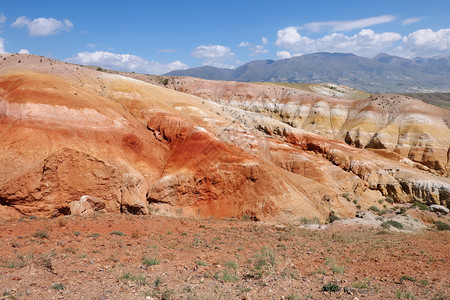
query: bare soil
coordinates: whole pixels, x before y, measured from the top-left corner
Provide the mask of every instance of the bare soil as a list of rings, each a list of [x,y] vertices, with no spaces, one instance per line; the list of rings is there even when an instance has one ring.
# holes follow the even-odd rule
[[[450,233],[431,230],[414,233],[387,231],[378,228],[337,224],[322,230],[313,230],[296,227],[265,224],[250,221],[189,219],[152,216],[99,215],[92,217],[68,217],[53,219],[28,219],[0,223],[0,299],[363,299],[448,299],[450,284]],[[323,291],[324,286],[331,283],[340,288],[337,292]]]

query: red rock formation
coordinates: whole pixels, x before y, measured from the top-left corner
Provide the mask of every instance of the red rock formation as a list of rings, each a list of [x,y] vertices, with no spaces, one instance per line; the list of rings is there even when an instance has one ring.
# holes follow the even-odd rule
[[[363,116],[378,111],[371,100],[353,102],[349,100],[329,99],[320,95],[301,93],[293,96],[271,86],[267,96],[253,96],[261,90],[255,85],[223,83],[227,88],[211,101],[126,77],[104,73],[30,55],[21,55],[21,65],[14,64],[15,56],[2,54],[7,60],[1,60],[0,81],[0,219],[16,218],[22,215],[51,216],[73,213],[83,214],[98,211],[141,214],[158,213],[220,218],[249,216],[256,220],[272,220],[292,221],[302,217],[326,220],[333,210],[340,218],[353,216],[357,208],[356,203],[367,208],[383,197],[390,196],[397,201],[422,201],[449,205],[450,180],[431,170],[443,171],[448,165],[441,153],[446,141],[439,132],[443,128],[432,124],[422,129],[413,119],[418,109],[410,108],[411,114],[399,109],[396,116],[403,114],[402,123],[386,121],[366,121]],[[342,142],[347,134],[351,144],[359,143],[361,147],[385,148],[385,150],[371,150],[354,148]],[[440,110],[428,114],[422,112],[420,117],[426,120],[438,119],[439,114],[447,115]],[[391,131],[400,135],[399,143],[389,144]],[[204,97],[215,90],[211,88],[196,89]],[[377,139],[368,133],[373,126],[378,133]],[[350,195],[356,202],[349,202],[343,193]],[[185,90],[191,93],[193,86],[183,85]],[[323,133],[324,137],[300,129]],[[305,104],[310,108],[307,114],[303,112]],[[422,164],[405,159],[405,155]]]

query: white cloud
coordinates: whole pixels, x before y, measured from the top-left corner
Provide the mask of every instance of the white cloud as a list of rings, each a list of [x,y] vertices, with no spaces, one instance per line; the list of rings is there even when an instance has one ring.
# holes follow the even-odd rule
[[[119,54],[101,51],[96,51],[94,52],[79,52],[76,57],[67,59],[67,61],[74,63],[86,65],[94,65],[107,68],[148,73],[151,74],[161,74],[169,72],[173,70],[184,69],[189,67],[180,61],[175,61],[167,64],[163,64],[153,61],[149,61],[141,57],[129,54]]]
[[[22,49],[17,52],[20,54],[30,54],[30,52],[26,49]]]
[[[94,48],[97,46],[93,43],[87,43],[86,46],[90,48]]]
[[[277,58],[280,59],[284,59],[291,58],[292,56],[290,52],[286,51],[278,51],[276,54]]]
[[[255,45],[255,46],[250,48],[251,53],[250,56],[256,56],[254,55],[264,54],[268,52],[268,49],[265,48],[264,45]]]
[[[0,27],[6,20],[6,18],[4,14],[2,14],[4,13],[0,14]]]
[[[236,55],[227,47],[220,45],[208,45],[210,46],[201,45],[194,49],[191,54],[193,57],[203,59],[203,65],[210,65],[220,67],[226,66],[221,62],[230,59]]]
[[[261,41],[262,45],[266,45],[268,43],[268,39],[266,37],[262,37]]]
[[[31,36],[44,36],[53,35],[61,32],[62,31],[68,31],[73,28],[73,24],[70,20],[66,19],[63,21],[57,20],[53,18],[37,18],[31,21],[26,16],[22,16],[17,18],[15,22],[10,26],[19,28],[26,27],[28,28],[29,34]]]
[[[306,24],[301,29],[306,29],[315,32],[319,32],[325,30],[330,30],[334,32],[339,31],[348,31],[356,29],[359,29],[370,26],[386,23],[394,21],[396,17],[392,15],[383,15],[379,16],[361,19],[350,21],[340,21],[318,22],[314,22]]]
[[[427,57],[441,55],[448,55],[450,52],[450,29],[442,29],[435,31],[428,29],[421,29],[411,33],[407,36],[403,37],[401,45],[394,49],[394,54],[402,56],[411,58],[419,56]]]
[[[285,59],[289,58],[304,55],[301,53],[296,53],[292,54],[288,51],[279,51],[275,54],[277,55],[277,59]]]
[[[248,42],[243,42],[243,41],[237,45],[239,46],[237,47],[248,47],[252,45]]]
[[[418,17],[416,18],[409,18],[402,21],[403,26],[404,25],[407,25],[415,23],[423,19],[423,17]]]
[[[335,33],[321,37],[323,38],[314,39],[300,35],[297,28],[293,27],[288,27],[278,31],[276,45],[290,50],[295,52],[304,53],[318,52],[322,51],[331,52],[351,52],[358,55],[367,56],[372,56],[374,55],[392,48],[394,44],[402,38],[400,34],[392,32],[387,32],[378,34],[370,29],[362,29],[359,33],[349,36],[339,33]]]
[[[0,38],[0,53],[5,53],[4,44],[4,39]]]

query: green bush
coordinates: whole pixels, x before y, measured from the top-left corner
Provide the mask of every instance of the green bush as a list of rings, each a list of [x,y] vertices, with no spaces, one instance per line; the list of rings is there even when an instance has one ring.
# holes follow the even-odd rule
[[[400,280],[401,282],[405,281],[409,281],[414,282],[417,280],[413,277],[409,276],[402,276],[401,278],[400,276]]]
[[[122,236],[126,236],[126,234],[120,231],[114,231],[109,234],[113,235]]]
[[[160,261],[156,258],[151,258],[143,257],[142,259],[142,263],[147,266],[156,265],[160,264]]]
[[[335,215],[330,215],[329,218],[329,222],[331,223],[335,221],[340,220],[338,219],[340,218]]]
[[[51,288],[57,291],[65,290],[65,288],[63,284],[61,283],[56,283],[52,285]]]
[[[436,221],[435,224],[437,230],[442,231],[450,230],[450,224],[447,223],[442,221]]]
[[[49,237],[49,235],[47,231],[41,229],[37,229],[32,235],[34,237],[44,239],[44,238],[48,239]]]
[[[339,289],[341,289],[339,285],[335,283],[328,283],[324,285],[323,284],[322,291],[333,292],[337,292],[341,290]]]
[[[426,204],[416,201],[412,206],[413,208],[416,207],[420,209],[420,210],[429,211],[430,209]]]
[[[387,202],[390,204],[393,204],[394,202],[394,200],[390,197],[386,197],[385,200]]]
[[[387,221],[382,223],[381,227],[386,228],[386,229],[392,226],[393,227],[397,228],[398,229],[402,229],[405,227],[402,224],[394,220],[389,220]]]
[[[369,209],[370,210],[377,213],[380,213],[380,211],[378,207],[374,206],[370,206]]]

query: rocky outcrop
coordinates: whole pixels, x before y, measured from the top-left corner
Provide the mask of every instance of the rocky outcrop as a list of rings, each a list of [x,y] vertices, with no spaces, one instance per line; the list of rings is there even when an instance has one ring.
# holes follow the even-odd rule
[[[355,101],[331,98],[321,95],[267,86],[264,94],[257,85],[225,83],[216,92],[221,96],[208,100],[212,88],[199,85],[196,91],[202,98],[126,77],[99,72],[56,61],[40,62],[39,56],[23,55],[20,67],[4,59],[0,75],[0,219],[16,218],[26,215],[50,217],[66,214],[88,215],[96,212],[145,214],[154,213],[176,214],[186,216],[223,218],[248,216],[255,220],[293,221],[302,218],[316,218],[324,223],[333,212],[340,217],[352,217],[359,208],[368,208],[385,197],[391,197],[397,202],[420,201],[448,206],[450,184],[444,173],[449,163],[441,157],[448,141],[440,122],[448,116],[441,111],[421,112],[419,119],[428,124],[422,128],[414,118],[422,104],[414,108],[415,100],[411,100],[409,110],[400,105],[387,116],[382,116],[377,104],[388,105],[392,99]],[[186,93],[195,86],[183,85]]]
[[[318,135],[341,141],[358,148],[381,149],[392,151],[434,170],[445,176],[449,174],[450,168],[448,154],[450,146],[449,111],[436,107],[406,96],[387,94],[373,95],[366,99],[352,101],[345,99],[325,96],[281,86],[272,86],[235,82],[226,82],[210,81],[192,78],[177,78],[178,84],[173,84],[175,89],[226,105],[230,105],[245,110],[264,114],[291,126],[295,128],[299,128]]]

